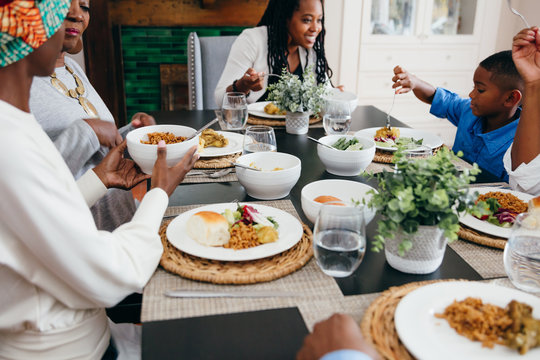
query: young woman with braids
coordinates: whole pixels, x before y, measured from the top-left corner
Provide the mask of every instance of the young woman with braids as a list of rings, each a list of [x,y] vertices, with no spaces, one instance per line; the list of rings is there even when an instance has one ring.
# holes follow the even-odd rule
[[[266,100],[266,86],[278,81],[278,77],[264,75],[269,74],[280,75],[283,68],[287,68],[290,72],[301,76],[306,66],[312,65],[318,82],[322,83],[332,76],[332,72],[327,63],[324,48],[324,38],[325,34],[323,0],[270,0],[268,5],[257,27],[244,30],[233,45],[226,65],[215,91],[215,98],[216,104],[221,104],[224,93],[232,91],[244,92],[249,103]]]

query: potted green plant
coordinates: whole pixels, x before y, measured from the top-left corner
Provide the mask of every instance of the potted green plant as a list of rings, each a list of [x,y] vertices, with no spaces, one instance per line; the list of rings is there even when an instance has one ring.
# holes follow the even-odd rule
[[[390,265],[398,270],[409,273],[426,274],[435,271],[442,262],[447,241],[450,242],[456,239],[459,229],[458,214],[474,206],[468,191],[468,185],[480,171],[475,163],[471,170],[458,171],[452,160],[457,156],[443,146],[435,155],[413,161],[408,159],[402,149],[398,149],[394,157],[395,173],[385,171],[377,175],[379,180],[378,192],[373,191],[368,206],[375,209],[381,216],[373,243],[373,250],[378,252],[384,248],[387,261]]]
[[[294,134],[306,134],[308,129],[310,113],[319,113],[323,104],[322,96],[326,94],[327,88],[326,83],[317,84],[313,70],[313,66],[307,66],[303,73],[303,81],[296,75],[292,74],[285,69],[283,69],[280,79],[277,83],[273,84],[268,87],[268,100],[273,102],[279,108],[286,111],[286,132]]]

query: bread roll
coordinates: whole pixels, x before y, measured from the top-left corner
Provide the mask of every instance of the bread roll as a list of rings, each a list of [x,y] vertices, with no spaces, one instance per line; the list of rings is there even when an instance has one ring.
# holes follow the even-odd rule
[[[187,234],[201,244],[207,246],[221,246],[228,243],[230,238],[229,225],[224,216],[218,213],[210,211],[201,211],[191,216],[186,223]]]

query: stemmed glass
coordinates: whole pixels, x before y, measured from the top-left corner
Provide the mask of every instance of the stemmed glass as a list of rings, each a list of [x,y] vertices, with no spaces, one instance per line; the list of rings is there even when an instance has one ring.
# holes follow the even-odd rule
[[[326,99],[325,102],[323,120],[323,126],[327,135],[338,134],[345,134],[349,131],[351,124],[351,114],[350,103],[349,101],[330,99]]]
[[[540,293],[540,213],[524,213],[518,215],[512,227],[510,235],[504,250],[504,264],[506,272],[513,285],[522,290],[533,293]]]
[[[361,262],[365,253],[366,246],[365,223],[363,207],[356,207],[338,206],[344,204],[328,202],[321,206],[314,228],[314,253],[317,263],[323,272],[328,275],[339,278],[349,276],[357,269]]]
[[[215,112],[219,119],[220,127],[224,130],[241,130],[246,124],[248,117],[248,110],[246,97],[244,93],[236,92],[227,92],[223,99],[221,112]]]
[[[266,151],[277,151],[277,144],[274,130],[271,126],[256,125],[247,127],[244,137],[243,146],[243,155],[255,152]]]

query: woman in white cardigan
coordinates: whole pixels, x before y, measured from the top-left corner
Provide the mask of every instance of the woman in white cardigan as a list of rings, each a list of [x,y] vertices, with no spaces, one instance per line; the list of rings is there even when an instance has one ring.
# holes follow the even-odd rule
[[[268,85],[277,82],[277,77],[264,75],[269,74],[281,74],[284,67],[290,72],[301,76],[306,66],[312,65],[318,82],[322,83],[332,76],[332,72],[327,63],[324,48],[324,13],[322,0],[270,0],[268,5],[257,27],[244,30],[233,45],[226,65],[215,91],[215,102],[221,105],[224,94],[231,91],[246,93],[248,103],[266,100],[266,89]]]
[[[520,31],[514,38],[512,50],[513,59],[516,66],[525,83],[525,89],[523,99],[523,109],[518,127],[516,131],[513,145],[507,151],[503,160],[509,176],[509,181],[512,188],[535,195],[540,195],[540,49],[540,36],[538,26]]]

